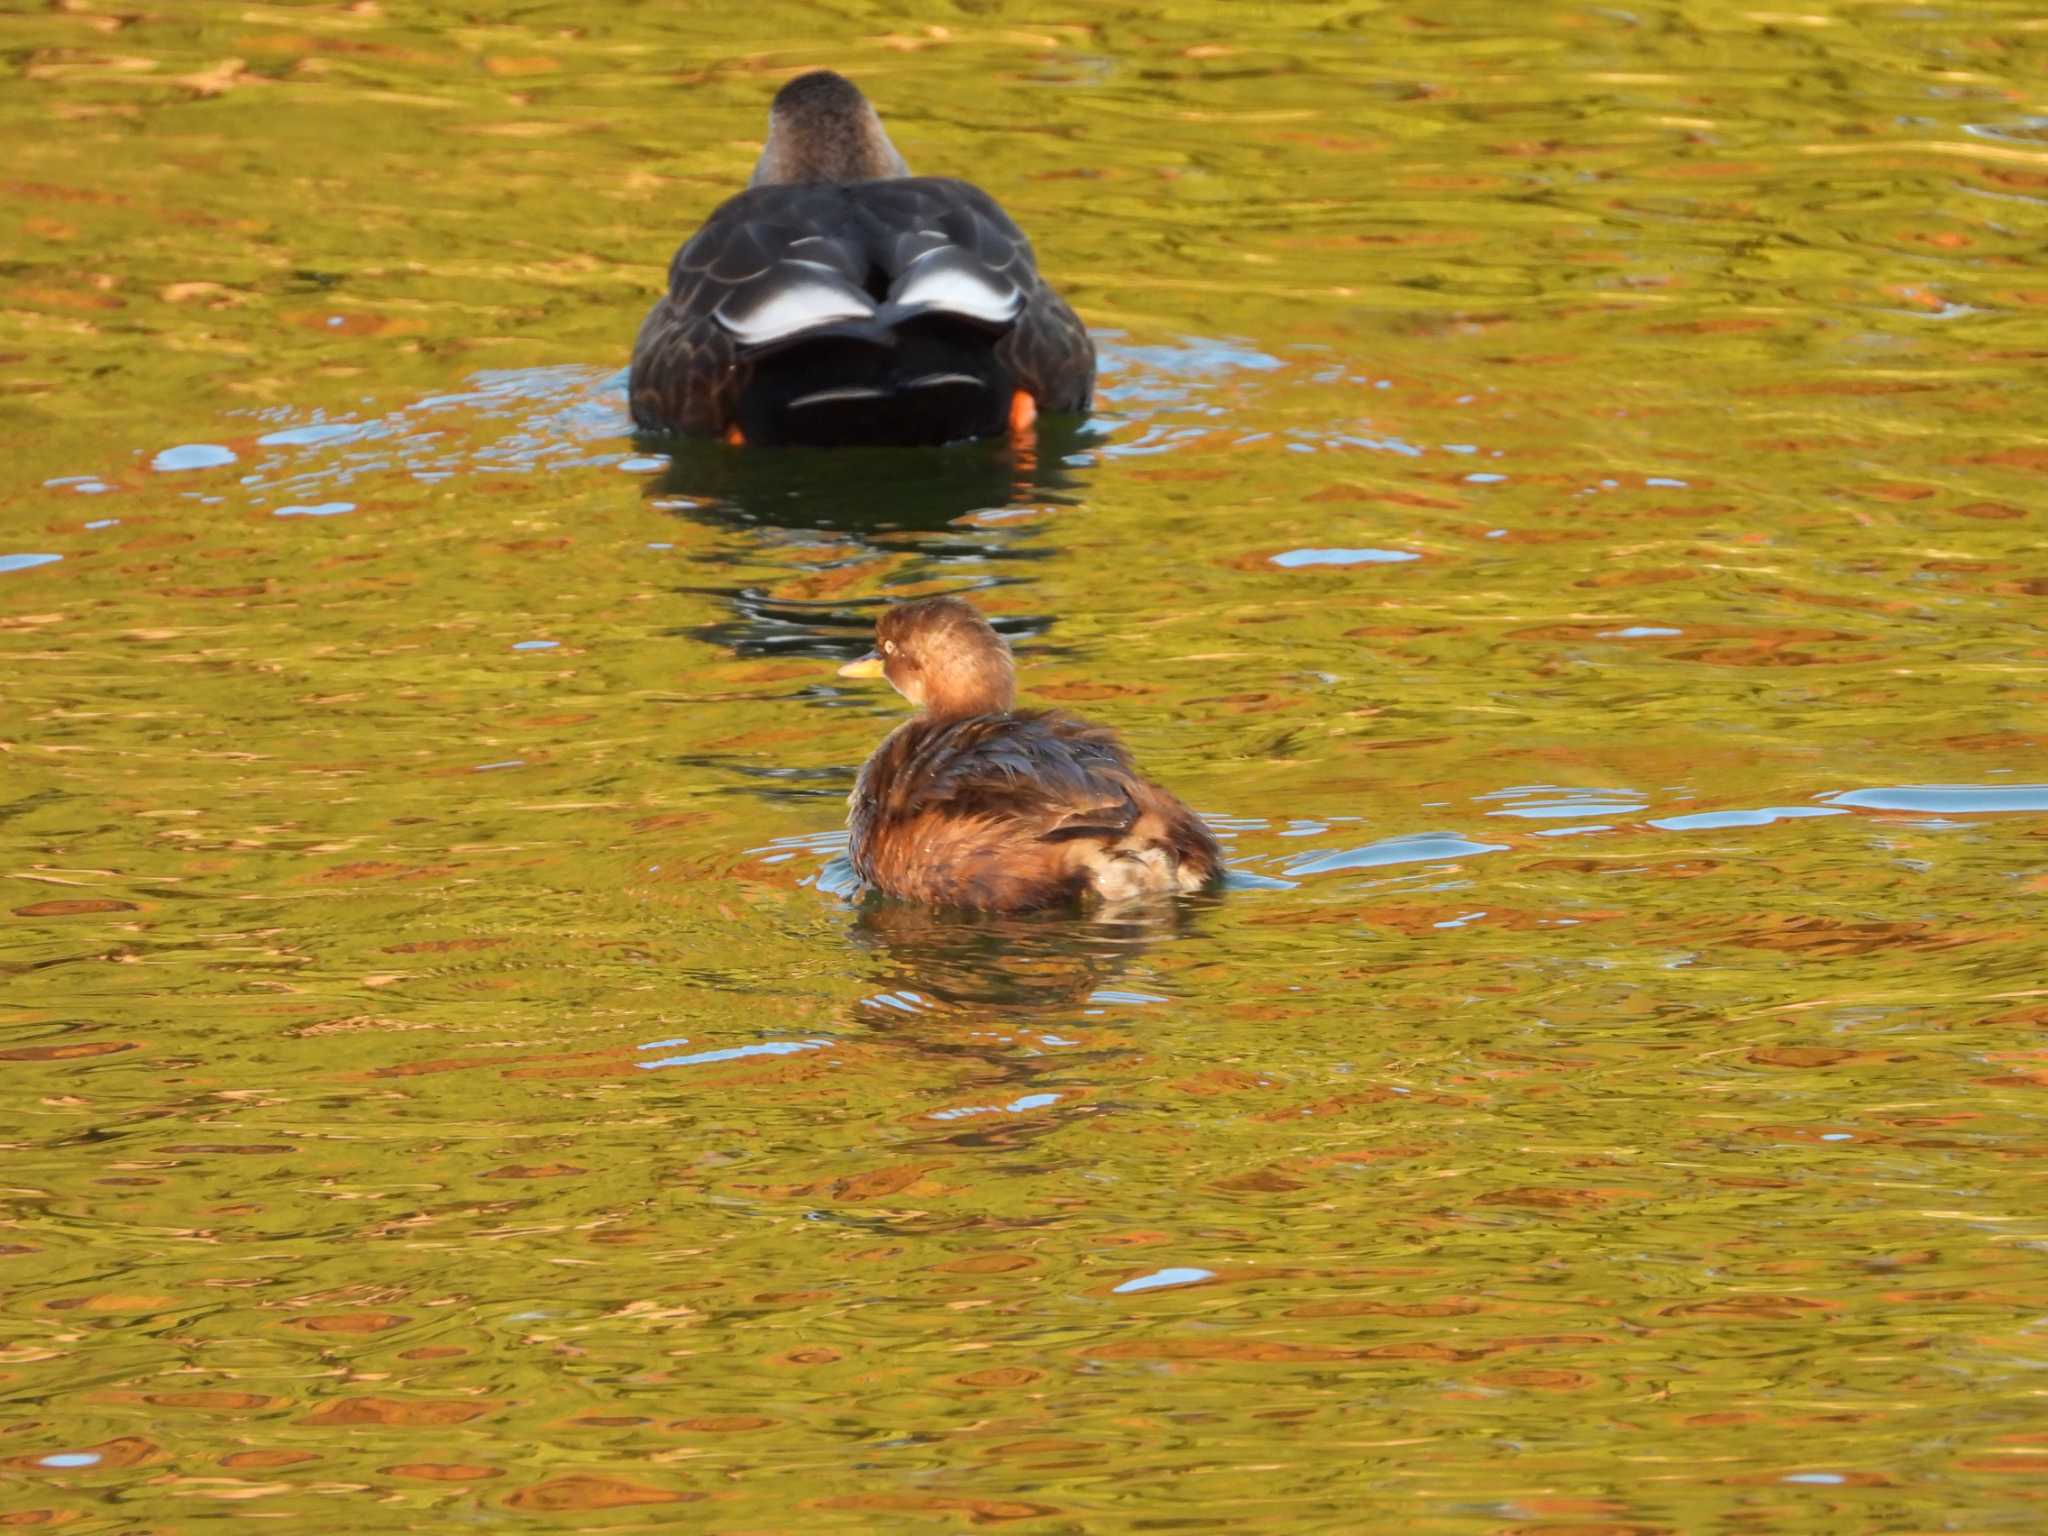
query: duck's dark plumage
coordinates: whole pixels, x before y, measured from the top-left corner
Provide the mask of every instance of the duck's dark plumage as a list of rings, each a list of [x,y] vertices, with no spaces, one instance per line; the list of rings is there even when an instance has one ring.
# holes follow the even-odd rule
[[[1009,427],[1016,395],[1030,396],[1034,410],[1085,411],[1092,395],[1095,352],[1079,320],[1037,272],[1029,241],[989,195],[963,180],[910,176],[866,102],[848,81],[821,71],[798,79],[779,92],[755,183],[719,207],[673,259],[667,293],[652,307],[636,342],[629,387],[633,417],[642,428],[708,435],[740,435],[753,443],[928,443],[999,434]]]
[[[1061,714],[1011,709],[1008,650],[967,603],[944,597],[900,606],[883,617],[878,655],[854,675],[879,671],[927,711],[890,734],[862,769],[850,799],[851,861],[866,883],[894,897],[935,905],[1010,912],[1055,905],[1093,893],[1113,902],[1201,889],[1219,877],[1223,861],[1214,837],[1186,805],[1139,774],[1112,731]]]

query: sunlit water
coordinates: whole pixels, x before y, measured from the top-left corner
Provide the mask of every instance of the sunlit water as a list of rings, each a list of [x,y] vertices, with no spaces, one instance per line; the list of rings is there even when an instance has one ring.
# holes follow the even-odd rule
[[[2048,943],[2048,556],[2043,550],[2047,32],[2024,6],[1088,8],[337,4],[3,7],[6,261],[0,276],[0,845],[6,1149],[0,1515],[85,1534],[268,1519],[289,1529],[2037,1531],[2048,1517]],[[674,241],[744,177],[768,92],[787,68],[826,61],[867,83],[915,166],[977,177],[1010,205],[1103,343],[1101,414],[1047,427],[1036,452],[747,455],[629,438],[620,370]],[[834,677],[886,598],[967,590],[1016,641],[1027,699],[1103,717],[1220,831],[1233,880],[1168,920],[976,920],[846,902],[842,796],[896,706]]]

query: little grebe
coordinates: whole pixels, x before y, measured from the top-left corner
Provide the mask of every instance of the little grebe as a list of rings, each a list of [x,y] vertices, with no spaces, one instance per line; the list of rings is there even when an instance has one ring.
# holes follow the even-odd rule
[[[630,408],[638,426],[754,443],[927,444],[1020,431],[1042,411],[1085,411],[1091,400],[1095,353],[1081,322],[1037,272],[1029,241],[989,195],[963,180],[913,176],[859,88],[831,71],[815,71],[788,81],[773,99],[768,136],[748,188],[720,206],[672,260],[666,294],[655,303],[636,340],[629,382]]]
[[[1061,903],[1093,892],[1109,903],[1200,890],[1222,873],[1221,849],[1198,817],[1174,796],[1140,776],[1112,731],[1058,714],[1015,710],[1013,664],[1007,644],[967,601],[939,596],[891,607],[879,618],[875,652],[840,669],[841,676],[885,678],[921,712],[889,735],[863,767],[850,797],[851,861],[861,879],[888,895],[928,904],[1014,912]]]

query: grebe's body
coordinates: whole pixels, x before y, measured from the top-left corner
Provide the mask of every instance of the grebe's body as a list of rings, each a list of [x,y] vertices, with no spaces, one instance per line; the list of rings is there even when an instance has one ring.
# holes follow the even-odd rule
[[[1093,895],[1113,904],[1199,890],[1220,877],[1223,859],[1214,837],[1187,805],[1140,775],[1112,731],[1060,714],[1014,710],[1014,681],[1008,647],[969,604],[954,598],[935,598],[894,607],[881,617],[876,653],[841,670],[844,675],[885,677],[922,711],[891,734],[863,767],[850,800],[851,860],[861,879],[886,894],[924,904],[1019,912]]]

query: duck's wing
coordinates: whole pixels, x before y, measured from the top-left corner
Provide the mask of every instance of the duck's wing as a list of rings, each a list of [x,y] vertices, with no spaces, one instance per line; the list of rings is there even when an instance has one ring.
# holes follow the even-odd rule
[[[630,406],[639,427],[715,436],[734,426],[751,371],[750,350],[808,325],[871,313],[873,304],[852,278],[862,271],[840,189],[827,187],[770,187],[747,190],[723,203],[676,253],[669,270],[667,290],[651,309],[637,337],[629,380]]]
[[[1038,270],[1030,240],[988,193],[970,183],[948,178],[910,178],[892,185],[915,195],[920,229],[942,231],[963,267],[971,266],[985,284],[1010,286],[1019,295],[1015,319],[995,348],[1018,389],[1030,394],[1042,410],[1084,412],[1091,405],[1096,353],[1083,324]]]

